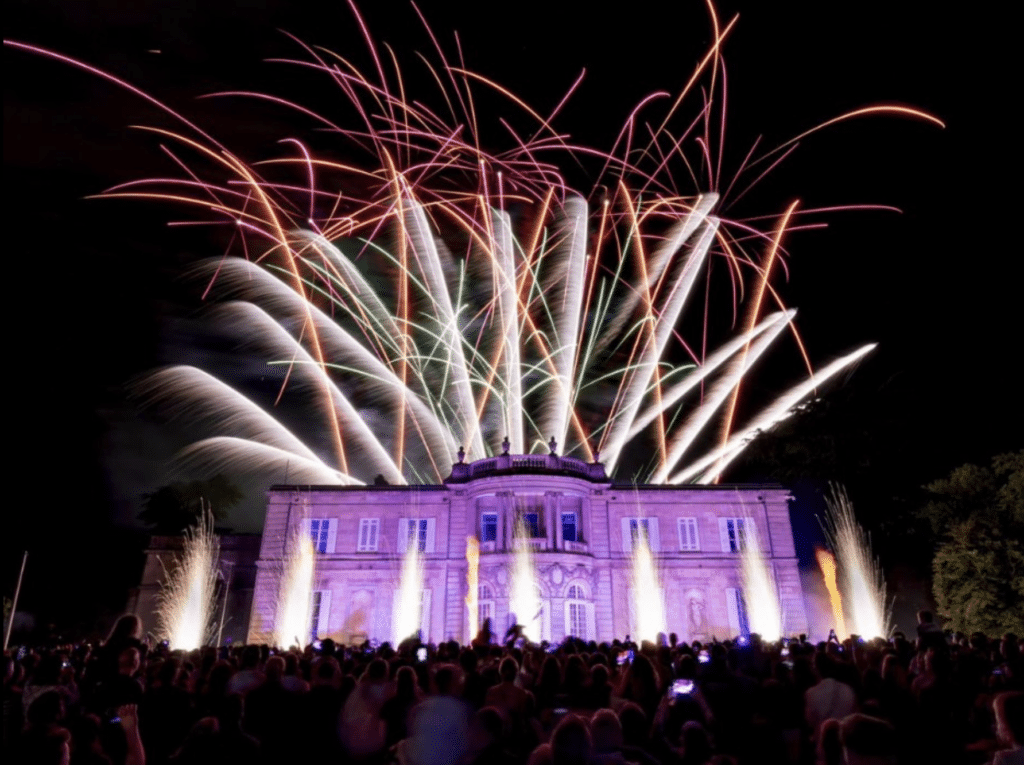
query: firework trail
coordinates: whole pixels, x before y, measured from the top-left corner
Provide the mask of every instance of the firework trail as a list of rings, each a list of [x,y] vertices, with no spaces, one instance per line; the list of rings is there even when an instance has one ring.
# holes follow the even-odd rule
[[[793,204],[781,215],[750,221],[728,219],[723,212],[793,151],[797,140],[828,124],[869,114],[892,113],[939,121],[906,107],[869,107],[838,116],[757,157],[754,146],[725,181],[725,66],[721,48],[736,19],[723,26],[712,9],[713,43],[667,111],[654,113],[668,94],[652,94],[632,112],[610,152],[575,143],[552,124],[580,80],[547,117],[511,91],[464,67],[461,50],[454,62],[424,22],[436,58],[421,57],[440,94],[439,110],[405,94],[405,78],[392,51],[381,52],[357,15],[373,65],[368,74],[347,58],[295,41],[301,56],[287,63],[328,81],[341,93],[345,114],[327,115],[279,95],[245,92],[215,94],[269,102],[338,137],[344,152],[366,151],[369,160],[355,163],[315,154],[301,141],[287,137],[283,154],[249,164],[173,110],[117,78],[64,55],[19,43],[6,44],[63,61],[130,89],[180,120],[181,130],[149,129],[182,172],[178,178],[142,179],[111,189],[104,196],[166,201],[227,232],[228,252],[195,267],[220,330],[245,338],[248,350],[281,367],[281,391],[315,404],[327,447],[310,446],[265,408],[211,373],[186,365],[159,370],[138,381],[135,391],[145,404],[186,421],[205,435],[178,455],[177,468],[190,474],[245,473],[296,484],[443,481],[460,445],[472,461],[498,452],[505,437],[516,454],[542,450],[552,436],[565,454],[604,461],[607,470],[654,482],[714,482],[754,436],[788,416],[799,402],[872,349],[866,345],[815,371],[772,280],[785,271],[785,236],[817,225]],[[807,364],[807,378],[751,416],[738,404],[743,380],[785,331],[795,339]],[[535,126],[525,133],[502,118],[511,149],[488,151],[479,129],[483,97],[502,100]],[[724,274],[734,299],[724,312],[711,304],[713,274]],[[592,192],[575,193],[560,168],[581,166],[592,179]],[[708,349],[709,328],[738,327],[732,339]],[[674,129],[683,102],[698,104],[697,118]],[[696,192],[679,193],[673,170],[684,169]],[[635,454],[653,455],[644,465],[623,458]]]

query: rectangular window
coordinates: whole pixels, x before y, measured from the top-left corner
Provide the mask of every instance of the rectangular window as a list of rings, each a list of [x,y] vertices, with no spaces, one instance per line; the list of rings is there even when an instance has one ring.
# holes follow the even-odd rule
[[[399,520],[398,547],[398,553],[404,553],[410,545],[416,545],[416,549],[424,553],[433,553],[435,544],[435,531],[436,519],[412,519],[404,518]]]
[[[533,538],[537,538],[541,537],[540,522],[540,514],[536,512],[525,512],[523,515],[524,524],[528,537]]]
[[[722,551],[729,553],[737,553],[742,551],[745,547],[747,542],[747,538],[744,518],[732,517],[734,518],[720,518],[719,523]]]
[[[568,620],[569,634],[583,640],[589,639],[587,632],[587,611],[586,604],[577,602],[570,602],[568,605]]]
[[[358,540],[357,545],[357,551],[362,552],[376,552],[378,549],[380,519],[376,518],[364,518],[360,519]]]
[[[746,607],[742,592],[739,588],[726,588],[727,604],[730,630],[735,636],[749,637],[750,631],[749,621]]]
[[[481,542],[495,542],[497,539],[498,523],[498,513],[486,512],[481,514]]]
[[[330,608],[330,592],[323,590],[316,590],[311,593],[310,624],[310,632],[312,640],[316,640],[326,635],[328,630],[328,620]]]
[[[578,519],[575,512],[561,512],[562,540],[568,542],[579,542]]]
[[[700,547],[697,526],[697,519],[692,517],[678,519],[679,546],[681,551],[699,551]]]
[[[657,517],[628,517],[622,519],[622,528],[623,550],[627,554],[631,553],[635,546],[641,539],[645,541],[651,552],[660,552],[660,539],[658,521]]]
[[[309,531],[315,552],[322,554],[334,553],[335,549],[336,531],[336,521],[333,519],[311,519],[308,521],[309,527]]]

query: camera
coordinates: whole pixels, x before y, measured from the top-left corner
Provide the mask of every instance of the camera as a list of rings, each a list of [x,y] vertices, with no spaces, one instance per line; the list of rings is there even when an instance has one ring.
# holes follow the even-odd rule
[[[422,646],[417,649],[416,653],[416,657],[417,661],[421,663],[426,662],[427,658],[427,648]]]

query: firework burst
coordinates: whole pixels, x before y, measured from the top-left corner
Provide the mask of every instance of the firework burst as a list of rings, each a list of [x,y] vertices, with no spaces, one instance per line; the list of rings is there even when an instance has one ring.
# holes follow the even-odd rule
[[[935,119],[904,107],[869,107],[836,117],[761,155],[754,148],[726,175],[724,42],[736,19],[723,25],[711,11],[712,43],[681,92],[652,94],[633,110],[610,151],[577,144],[553,125],[580,80],[550,112],[540,113],[517,95],[465,67],[460,48],[454,61],[424,23],[435,57],[421,59],[437,88],[439,109],[409,95],[394,52],[376,45],[357,15],[373,65],[362,70],[348,58],[295,41],[301,57],[288,63],[327,81],[341,93],[346,114],[335,117],[278,95],[244,92],[217,94],[269,102],[338,137],[345,153],[364,151],[369,160],[349,162],[314,152],[301,140],[286,138],[284,154],[249,164],[190,121],[119,79],[57,54],[14,43],[92,71],[158,104],[185,125],[181,131],[150,128],[181,171],[180,177],[138,180],[110,190],[104,196],[154,199],[175,204],[230,233],[227,254],[197,266],[220,329],[238,334],[269,363],[281,365],[281,396],[295,394],[315,402],[327,445],[313,448],[242,391],[202,369],[181,366],[158,370],[137,383],[142,401],[186,420],[206,435],[178,455],[178,468],[191,473],[248,472],[295,483],[362,483],[379,476],[392,483],[443,480],[460,446],[471,460],[497,453],[506,437],[515,454],[543,450],[552,437],[566,454],[603,461],[608,470],[655,482],[714,482],[756,433],[785,418],[799,401],[871,350],[866,345],[815,371],[807,359],[788,310],[772,283],[786,267],[784,239],[790,232],[815,225],[796,205],[759,221],[730,220],[724,211],[794,150],[800,138],[838,120],[886,111]],[[807,378],[760,410],[741,419],[740,390],[747,373],[784,334],[794,337],[807,363]],[[510,149],[489,151],[480,135],[482,95],[512,105],[529,130],[499,119]],[[726,281],[734,299],[723,310],[712,303],[712,273]],[[592,191],[577,194],[564,169],[582,167]],[[733,336],[715,348],[709,330],[731,325]],[[684,104],[695,105],[695,115],[676,129]],[[675,176],[686,177],[692,192],[681,192]]]

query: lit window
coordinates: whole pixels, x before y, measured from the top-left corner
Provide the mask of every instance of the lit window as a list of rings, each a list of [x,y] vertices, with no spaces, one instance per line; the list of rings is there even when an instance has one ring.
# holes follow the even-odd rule
[[[493,629],[494,609],[494,596],[492,588],[488,585],[482,584],[478,586],[478,625],[482,628],[486,619],[491,619]]]
[[[312,640],[317,640],[321,636],[327,634],[328,626],[328,619],[330,608],[330,591],[322,590],[316,590],[311,593],[310,624],[310,632]]]
[[[419,552],[434,553],[435,529],[435,519],[400,519],[399,526],[398,551],[403,554],[410,545],[414,545]]]
[[[733,518],[719,518],[719,525],[723,552],[736,553],[740,552],[745,548],[747,541],[747,536],[745,526],[746,519],[735,517]]]
[[[700,548],[697,525],[697,519],[692,517],[678,519],[679,546],[681,551],[699,551]]]
[[[498,520],[498,513],[486,512],[481,514],[481,542],[494,542],[497,540]]]
[[[584,640],[589,640],[594,632],[593,623],[593,604],[587,599],[586,590],[581,585],[573,584],[566,589],[565,616],[565,625],[566,635],[575,637]]]
[[[362,552],[374,552],[378,550],[380,519],[376,518],[365,518],[360,520],[359,531],[357,546],[357,551]]]
[[[561,517],[562,537],[565,542],[579,542],[578,525],[578,520],[575,512],[562,512]]]
[[[660,552],[660,541],[658,519],[654,517],[627,517],[622,519],[622,533],[623,551],[629,555],[641,539],[645,542],[647,547],[653,552]]]
[[[335,549],[336,523],[333,519],[311,519],[309,522],[309,532],[315,552],[322,554],[333,553]]]

